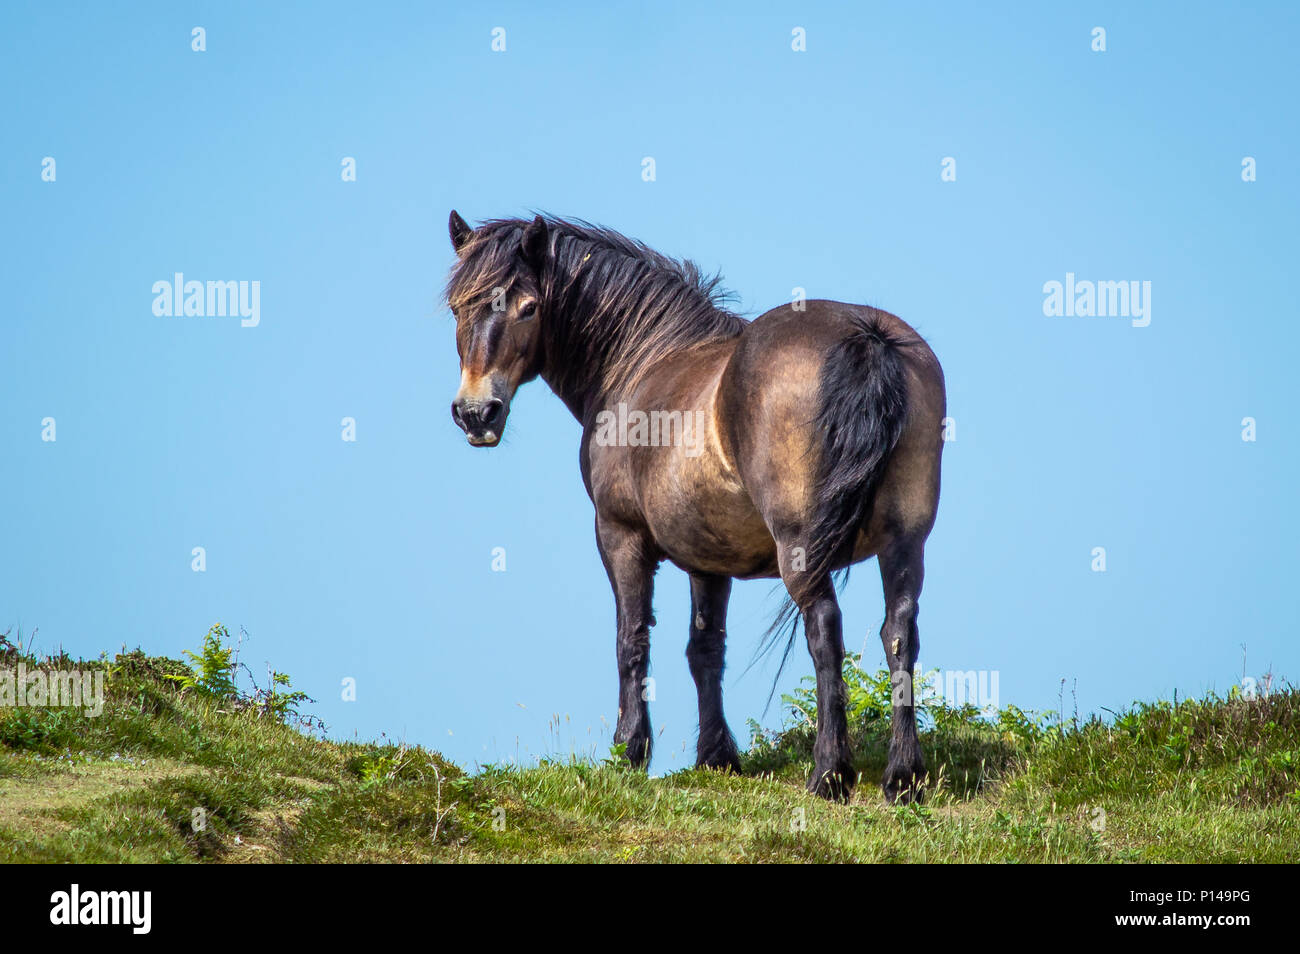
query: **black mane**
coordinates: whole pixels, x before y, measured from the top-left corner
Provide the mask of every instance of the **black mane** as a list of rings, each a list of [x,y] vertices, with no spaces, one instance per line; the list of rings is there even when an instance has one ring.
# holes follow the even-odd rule
[[[549,252],[540,277],[547,381],[561,396],[628,389],[649,368],[671,352],[710,341],[739,335],[746,321],[725,307],[732,297],[722,288],[720,275],[705,276],[691,260],[677,261],[619,233],[584,222],[545,216],[549,231]],[[525,266],[519,253],[520,241],[529,219],[498,219],[485,222],[473,232],[463,249],[447,286],[447,299],[454,311],[487,301],[496,287],[509,289]]]

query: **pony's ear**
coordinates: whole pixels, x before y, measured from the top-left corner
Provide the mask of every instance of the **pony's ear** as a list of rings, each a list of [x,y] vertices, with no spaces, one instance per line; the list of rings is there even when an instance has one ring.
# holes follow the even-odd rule
[[[547,254],[548,238],[548,227],[542,216],[538,215],[525,229],[521,239],[521,252],[526,261],[535,268],[540,270]]]
[[[451,210],[449,221],[449,234],[454,250],[459,252],[472,234],[472,229],[455,210]]]

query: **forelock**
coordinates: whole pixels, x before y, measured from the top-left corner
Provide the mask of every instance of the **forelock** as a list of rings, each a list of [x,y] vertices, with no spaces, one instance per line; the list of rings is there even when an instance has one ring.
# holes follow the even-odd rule
[[[489,300],[499,287],[509,291],[516,282],[519,274],[518,252],[522,229],[516,222],[489,222],[474,231],[460,253],[450,273],[445,292],[449,306],[454,312]]]

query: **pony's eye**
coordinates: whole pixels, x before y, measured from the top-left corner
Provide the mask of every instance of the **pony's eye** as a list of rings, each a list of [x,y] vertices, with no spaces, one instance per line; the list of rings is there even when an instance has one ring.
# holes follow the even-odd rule
[[[536,311],[536,302],[532,300],[526,302],[519,308],[518,317],[521,320],[526,320],[532,318]]]

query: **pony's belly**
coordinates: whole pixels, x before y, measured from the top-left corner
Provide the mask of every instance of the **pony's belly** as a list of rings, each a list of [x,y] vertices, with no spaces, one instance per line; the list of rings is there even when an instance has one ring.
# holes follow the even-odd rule
[[[656,538],[669,559],[684,571],[745,579],[756,578],[774,578],[779,576],[776,546],[770,534],[760,522],[756,529],[729,523],[713,527],[703,526],[693,534],[672,535],[671,539]]]
[[[694,460],[687,458],[662,462],[643,470],[642,503],[646,522],[658,546],[674,564],[687,571],[744,578],[777,576],[776,543],[743,486],[724,470],[716,458],[707,452]]]
[[[655,539],[670,561],[685,571],[738,578],[774,578],[779,576],[776,546],[770,534],[760,520],[756,528],[731,522],[720,522],[712,527],[702,520],[694,531],[683,528],[664,528],[655,531]]]
[[[860,531],[855,542],[851,563],[855,564],[866,560],[878,554],[880,550],[880,543],[865,531]]]

